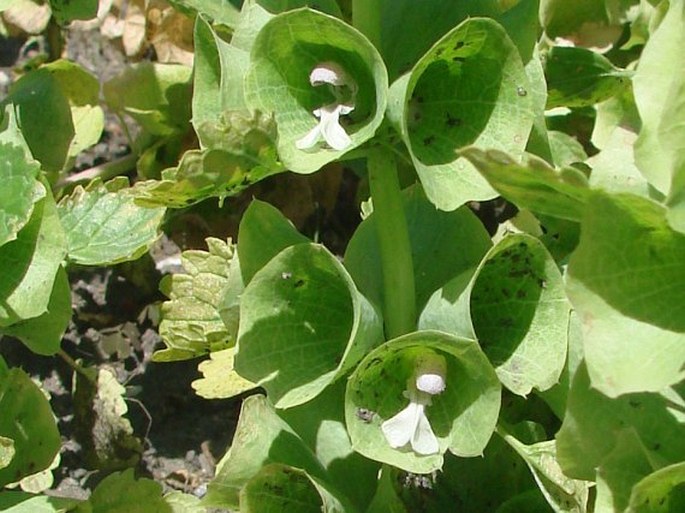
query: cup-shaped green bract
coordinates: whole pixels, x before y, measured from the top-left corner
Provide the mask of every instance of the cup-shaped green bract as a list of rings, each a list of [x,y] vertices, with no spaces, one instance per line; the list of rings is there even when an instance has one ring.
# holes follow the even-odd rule
[[[345,412],[347,427],[354,449],[365,456],[415,473],[427,473],[442,468],[444,451],[449,450],[454,454],[465,457],[481,455],[494,430],[499,413],[501,388],[496,373],[477,342],[436,331],[419,331],[394,339],[377,348],[364,358],[349,379],[345,399]],[[444,379],[446,387],[443,392],[432,396],[432,403],[424,409],[439,445],[439,453],[424,455],[417,454],[409,447],[391,448],[381,428],[383,422],[393,417],[409,404],[405,394],[407,383],[415,374],[417,362],[429,354],[437,354],[445,358],[446,368]]]
[[[388,79],[384,63],[374,46],[359,32],[339,19],[309,9],[303,8],[277,15],[263,27],[252,48],[251,63],[246,79],[246,100],[251,108],[274,113],[278,128],[278,152],[283,162],[291,170],[300,173],[312,173],[371,138],[383,120],[387,99]],[[316,126],[318,121],[313,112],[321,107],[336,103],[336,98],[328,85],[314,86],[310,83],[310,72],[321,63],[333,63],[340,67],[357,86],[353,101],[355,110],[339,119],[342,126],[351,139],[351,144],[343,150],[334,150],[323,144],[302,151],[295,144]]]
[[[340,262],[321,245],[306,243],[287,247],[256,273],[246,288],[241,298],[240,323],[235,369],[242,376],[264,387],[276,407],[285,408],[302,404],[312,399],[334,380],[348,371],[373,347],[382,340],[382,322],[372,305],[357,291],[351,278]]]
[[[388,115],[403,137],[428,197],[441,210],[453,210],[470,200],[482,200],[495,197],[496,193],[470,163],[456,154],[456,150],[469,145],[487,148],[495,148],[518,154],[524,149],[531,129],[534,116],[529,83],[518,50],[503,28],[492,19],[470,18],[459,25],[440,40],[420,59],[411,72],[397,80],[391,87]]]

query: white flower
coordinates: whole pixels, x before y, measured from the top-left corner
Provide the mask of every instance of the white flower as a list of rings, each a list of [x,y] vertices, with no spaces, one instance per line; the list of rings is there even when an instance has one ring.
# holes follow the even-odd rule
[[[323,139],[329,147],[341,151],[350,146],[352,141],[339,122],[340,116],[348,114],[354,110],[354,102],[357,90],[357,84],[338,64],[331,62],[324,62],[317,65],[311,72],[309,78],[311,85],[315,87],[323,85],[328,85],[331,92],[337,101],[314,110],[313,114],[319,119],[319,123],[303,137],[296,141],[296,147],[301,150],[310,149]]]
[[[309,132],[303,137],[296,142],[296,147],[301,150],[312,148],[322,139],[332,148],[340,151],[346,149],[351,143],[351,139],[339,123],[339,117],[350,113],[354,107],[342,104],[331,104],[312,111],[313,113],[319,119],[319,123]]]
[[[436,437],[425,414],[425,407],[430,405],[432,396],[445,390],[445,380],[446,366],[444,358],[434,353],[426,353],[417,362],[414,375],[408,380],[407,389],[403,395],[409,399],[409,405],[393,417],[381,423],[381,429],[390,446],[394,448],[400,448],[408,444],[417,454],[426,455],[439,453],[439,445]]]

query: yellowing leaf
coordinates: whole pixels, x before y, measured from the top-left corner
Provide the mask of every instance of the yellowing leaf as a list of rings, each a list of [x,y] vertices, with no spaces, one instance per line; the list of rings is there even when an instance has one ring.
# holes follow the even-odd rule
[[[257,385],[239,375],[234,369],[234,348],[227,349],[210,353],[210,359],[204,361],[199,364],[198,369],[204,377],[192,382],[192,386],[197,394],[207,399],[212,399],[229,398],[256,387]]]

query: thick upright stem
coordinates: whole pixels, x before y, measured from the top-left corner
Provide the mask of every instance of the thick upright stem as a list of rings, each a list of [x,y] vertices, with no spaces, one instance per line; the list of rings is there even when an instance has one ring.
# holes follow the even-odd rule
[[[412,257],[408,231],[394,156],[390,151],[383,149],[374,149],[369,152],[368,163],[369,182],[373,204],[373,213],[379,242],[382,266],[384,311],[386,337],[393,338],[414,331],[416,319],[415,288]]]
[[[375,47],[380,49],[381,39],[381,11],[383,0],[352,0],[352,20],[354,27],[364,34]]]

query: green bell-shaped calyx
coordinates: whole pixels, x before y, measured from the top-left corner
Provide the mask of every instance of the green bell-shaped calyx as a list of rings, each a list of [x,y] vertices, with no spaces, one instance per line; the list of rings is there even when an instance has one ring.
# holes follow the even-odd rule
[[[382,122],[387,102],[388,78],[384,63],[374,46],[360,33],[339,19],[309,9],[303,8],[276,15],[263,27],[255,41],[251,54],[251,64],[246,77],[245,92],[249,108],[273,113],[278,127],[278,154],[288,168],[299,173],[311,173],[370,139]]]

